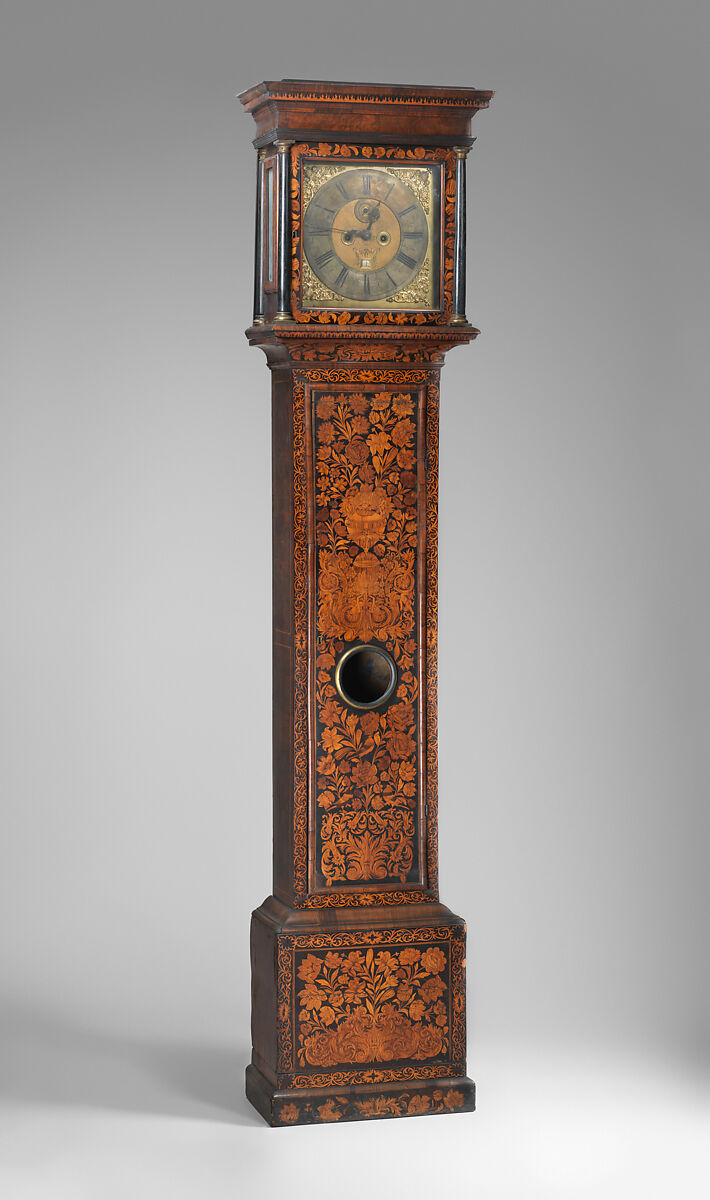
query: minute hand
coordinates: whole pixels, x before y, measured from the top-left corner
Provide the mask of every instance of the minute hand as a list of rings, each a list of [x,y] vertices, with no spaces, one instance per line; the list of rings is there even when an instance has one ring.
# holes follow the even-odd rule
[[[338,232],[350,236],[363,238],[368,241],[370,237],[370,227],[364,230],[352,229],[347,229],[335,227],[331,227],[327,232],[333,233]]]

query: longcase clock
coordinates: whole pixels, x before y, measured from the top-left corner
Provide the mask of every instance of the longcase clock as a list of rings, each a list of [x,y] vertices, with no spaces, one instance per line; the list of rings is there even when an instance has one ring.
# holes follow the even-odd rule
[[[247,1097],[274,1126],[469,1111],[476,1097],[465,1063],[465,924],[439,901],[437,863],[437,527],[439,375],[446,351],[477,336],[465,315],[465,168],[472,116],[491,101],[491,91],[284,80],[258,84],[239,97],[256,122],[257,173],[254,314],[247,338],[264,351],[272,376],[273,549],[273,893],[251,916],[252,1060],[246,1075]]]

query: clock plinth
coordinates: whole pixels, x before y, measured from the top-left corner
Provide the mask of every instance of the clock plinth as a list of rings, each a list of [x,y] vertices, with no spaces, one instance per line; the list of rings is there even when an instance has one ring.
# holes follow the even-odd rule
[[[478,335],[464,315],[462,147],[470,144],[462,125],[491,95],[466,89],[379,89],[374,85],[335,85],[283,81],[261,86],[289,120],[260,133],[254,323],[246,335],[265,352],[272,376],[274,801],[274,893],[252,915],[252,1063],[247,1070],[247,1096],[271,1125],[471,1111],[475,1087],[465,1072],[465,923],[439,902],[437,850],[437,541],[439,375],[446,351]],[[332,126],[326,140],[313,141],[311,121],[331,114],[334,105],[349,131],[347,143]],[[263,90],[253,89],[241,98],[264,120]],[[419,111],[408,134],[403,124],[412,93],[420,98]],[[352,112],[361,117],[362,138],[354,132]]]
[[[440,903],[390,907],[386,913],[373,909],[347,910],[347,922],[335,910],[295,911],[272,897],[253,913],[251,935],[253,1056],[245,1077],[248,1098],[272,1126],[470,1111],[475,1107],[475,1085],[465,1074],[465,924]]]

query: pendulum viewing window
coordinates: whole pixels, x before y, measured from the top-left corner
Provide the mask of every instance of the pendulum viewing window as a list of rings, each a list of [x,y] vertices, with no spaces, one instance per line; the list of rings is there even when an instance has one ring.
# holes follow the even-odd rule
[[[397,675],[395,664],[387,652],[375,646],[356,646],[345,652],[337,663],[335,679],[337,689],[342,698],[351,706],[361,709],[372,709],[384,704],[390,697],[396,685]]]

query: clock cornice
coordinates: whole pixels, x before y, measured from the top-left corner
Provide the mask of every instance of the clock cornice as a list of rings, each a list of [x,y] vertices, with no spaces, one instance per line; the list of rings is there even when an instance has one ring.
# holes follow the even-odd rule
[[[253,145],[260,147],[279,139],[295,137],[308,141],[339,136],[364,143],[471,145],[470,124],[477,111],[488,106],[494,91],[443,86],[364,83],[285,79],[278,81],[264,81],[242,92],[238,98],[256,122],[257,134]]]

